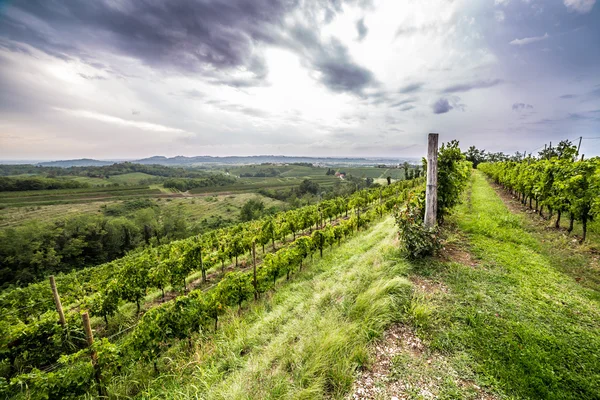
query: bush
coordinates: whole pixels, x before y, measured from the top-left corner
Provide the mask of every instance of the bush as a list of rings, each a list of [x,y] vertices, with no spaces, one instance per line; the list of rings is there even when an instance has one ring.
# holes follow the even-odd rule
[[[440,247],[439,231],[437,227],[426,227],[423,222],[424,216],[425,192],[411,194],[406,204],[403,208],[396,208],[394,214],[399,230],[399,235],[401,242],[401,248],[409,259],[415,259],[424,257],[434,255]]]

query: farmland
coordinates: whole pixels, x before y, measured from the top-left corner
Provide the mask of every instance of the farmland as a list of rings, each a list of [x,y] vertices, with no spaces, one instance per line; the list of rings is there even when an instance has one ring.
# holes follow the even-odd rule
[[[224,195],[204,196],[196,198],[191,196],[158,198],[152,200],[160,209],[173,210],[180,209],[192,224],[203,219],[219,218],[235,220],[243,204],[250,199],[259,199],[265,203],[266,207],[285,207],[282,202],[254,193],[236,193],[238,194]],[[121,204],[124,200],[113,200],[103,201],[99,201],[58,204],[54,205],[44,205],[17,207],[13,208],[7,207],[0,209],[0,227],[17,226],[32,221],[48,222],[84,214],[102,214],[105,209]]]

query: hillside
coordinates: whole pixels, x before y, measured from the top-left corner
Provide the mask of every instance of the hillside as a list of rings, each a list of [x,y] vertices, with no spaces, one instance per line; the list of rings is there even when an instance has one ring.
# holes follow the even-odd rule
[[[541,229],[532,221],[531,216],[512,213],[480,173],[476,173],[462,203],[451,218],[449,239],[442,257],[409,263],[399,255],[395,239],[395,226],[389,218],[312,264],[290,284],[281,288],[269,300],[253,305],[241,318],[236,311],[226,315],[227,326],[215,340],[220,347],[199,343],[191,348],[183,344],[169,353],[171,375],[154,379],[143,392],[142,397],[163,397],[219,399],[226,398],[345,398],[362,399],[385,398],[574,398],[596,398],[600,390],[600,365],[594,354],[600,354],[600,287],[572,271],[573,264],[597,266],[597,257],[590,253],[555,248],[563,240],[559,234]],[[128,379],[139,379],[133,371]]]
[[[600,354],[600,286],[597,250],[600,243],[595,224],[590,225],[586,244],[574,246],[580,227],[576,225],[573,233],[550,227],[552,223],[513,199],[507,191],[489,181],[481,171],[471,169],[455,143],[440,150],[438,217],[442,232],[420,228],[424,203],[423,180],[419,178],[364,190],[181,240],[159,243],[104,264],[57,276],[57,285],[68,312],[64,327],[58,326],[47,282],[9,291],[2,295],[4,362],[8,382],[0,379],[0,389],[13,391],[14,397],[57,398],[65,395],[122,398],[195,398],[210,399],[329,398],[333,399],[430,398],[504,399],[509,398],[594,399],[600,392],[600,363],[595,354]],[[80,312],[90,315],[96,342],[90,349],[82,340]],[[440,235],[441,247],[433,256],[421,252]]]

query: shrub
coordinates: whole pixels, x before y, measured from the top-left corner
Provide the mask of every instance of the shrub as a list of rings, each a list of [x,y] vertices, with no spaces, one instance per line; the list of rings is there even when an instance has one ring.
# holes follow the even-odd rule
[[[415,259],[433,255],[440,247],[439,231],[437,227],[426,227],[423,222],[424,216],[425,193],[422,191],[419,193],[414,193],[410,195],[404,208],[396,208],[394,214],[399,230],[399,234],[402,249],[408,258]]]

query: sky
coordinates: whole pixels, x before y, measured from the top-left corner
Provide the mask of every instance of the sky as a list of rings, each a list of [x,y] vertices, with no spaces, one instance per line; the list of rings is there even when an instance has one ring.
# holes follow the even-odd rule
[[[117,159],[185,155],[247,155],[419,157],[425,154],[427,132],[438,132],[442,143],[457,138],[463,148],[473,145],[488,151],[533,151],[550,142],[583,137],[582,154],[600,155],[600,7],[595,0],[144,0],[0,0],[0,159],[57,159],[80,158]]]

